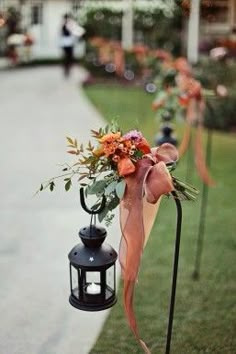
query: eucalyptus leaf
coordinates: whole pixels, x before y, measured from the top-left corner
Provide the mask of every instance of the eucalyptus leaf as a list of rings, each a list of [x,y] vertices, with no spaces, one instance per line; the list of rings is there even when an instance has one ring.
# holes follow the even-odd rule
[[[120,199],[116,196],[115,196],[108,202],[107,207],[109,211],[110,211],[114,209],[119,205],[120,201]]]
[[[109,211],[109,210],[106,205],[105,208],[98,214],[98,218],[99,222],[102,222],[103,220],[106,216]]]
[[[115,189],[117,195],[119,199],[122,199],[125,191],[126,184],[124,179],[119,182],[118,183]]]
[[[55,186],[55,183],[52,181],[50,184],[50,191],[53,191]]]
[[[70,188],[72,184],[71,180],[68,180],[65,185],[65,189],[67,192]]]
[[[106,196],[110,194],[115,191],[116,187],[118,182],[116,181],[112,181],[105,189],[105,194]]]
[[[104,192],[104,190],[106,186],[106,181],[102,180],[99,181],[95,181],[95,182],[91,184],[93,185],[88,186],[87,192],[89,193],[87,194],[99,194],[103,192]]]

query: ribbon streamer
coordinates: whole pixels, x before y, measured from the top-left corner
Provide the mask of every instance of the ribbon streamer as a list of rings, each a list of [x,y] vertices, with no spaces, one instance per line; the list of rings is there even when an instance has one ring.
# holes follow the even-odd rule
[[[152,152],[137,162],[136,169],[134,173],[125,177],[126,183],[126,189],[125,194],[120,204],[120,218],[122,237],[120,247],[119,256],[124,284],[123,298],[125,311],[129,325],[140,345],[146,354],[151,353],[145,342],[140,339],[138,328],[133,306],[134,294],[135,285],[137,281],[142,254],[152,228],[162,195],[169,193],[174,190],[171,176],[165,163],[174,162],[178,159],[178,153],[176,149],[173,145],[167,143],[158,148],[153,148]]]
[[[205,159],[203,148],[202,136],[203,126],[203,119],[205,108],[205,102],[202,96],[201,88],[201,84],[190,76],[180,73],[177,78],[177,84],[180,89],[187,95],[186,120],[186,125],[184,133],[183,139],[179,148],[179,153],[181,157],[188,149],[190,143],[191,131],[191,126],[195,124],[197,125],[194,148],[195,156],[195,163],[197,171],[201,179],[206,185],[213,186],[215,183],[211,177],[208,170]]]
[[[123,76],[123,74],[125,70],[125,58],[124,51],[120,45],[119,44],[115,44],[114,47],[114,63],[116,68],[116,72],[118,76]]]
[[[201,124],[199,124],[197,128],[195,142],[195,161],[196,167],[200,177],[205,184],[209,186],[214,186],[215,182],[211,177],[205,162],[205,158],[203,150],[202,133],[203,128]]]

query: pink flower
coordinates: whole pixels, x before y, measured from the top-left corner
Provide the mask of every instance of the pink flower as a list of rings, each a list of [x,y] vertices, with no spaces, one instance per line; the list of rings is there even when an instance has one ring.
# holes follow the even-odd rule
[[[219,60],[225,57],[227,53],[227,49],[224,47],[217,47],[210,50],[210,57],[214,60]]]
[[[141,141],[143,138],[143,137],[142,133],[136,130],[132,130],[130,131],[123,136],[123,140],[135,140],[137,142]]]
[[[226,87],[223,85],[217,85],[216,90],[216,94],[221,97],[226,97],[228,95],[228,91]]]

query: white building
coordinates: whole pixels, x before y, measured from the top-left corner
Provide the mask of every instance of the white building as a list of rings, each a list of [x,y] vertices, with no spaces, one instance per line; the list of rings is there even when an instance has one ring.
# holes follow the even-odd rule
[[[86,18],[86,13],[91,7],[99,10],[104,7],[112,8],[115,11],[124,11],[131,2],[133,7],[149,11],[154,7],[160,8],[168,16],[170,15],[174,5],[174,0],[0,0],[0,12],[4,12],[8,8],[13,6],[20,11],[22,18],[22,28],[28,29],[34,38],[35,43],[32,49],[34,58],[58,58],[61,54],[59,43],[60,28],[63,14],[69,12],[77,17],[78,12]],[[203,17],[200,22],[200,39],[211,37],[228,36],[232,32],[232,28],[236,29],[236,0],[215,0],[211,1],[205,0],[201,0],[202,11],[205,6],[210,16],[210,21],[207,17]],[[76,48],[77,56],[82,56],[84,46],[82,41]],[[131,38],[132,32],[126,29],[125,33],[127,38],[129,32]],[[184,3],[188,4],[188,0]]]
[[[124,11],[124,13],[128,12],[129,4],[133,7],[141,8],[145,11],[158,7],[169,14],[173,8],[174,0],[89,0],[0,0],[0,12],[5,10],[11,6],[13,6],[20,11],[22,19],[21,23],[21,27],[28,30],[35,40],[32,50],[33,58],[58,58],[61,54],[59,44],[60,26],[62,22],[62,16],[66,13],[72,13],[76,18],[79,12],[82,17],[86,18],[86,13],[91,8],[100,9],[106,7],[115,11]],[[132,45],[132,16],[125,16],[128,20],[123,24],[125,29],[123,36],[124,42],[128,42],[129,45]],[[75,49],[75,55],[78,57],[83,55],[84,49],[84,44],[81,40]]]
[[[12,6],[19,10],[22,18],[21,22],[21,26],[23,29],[27,29],[34,39],[34,44],[32,48],[32,54],[33,58],[57,58],[61,56],[61,52],[59,43],[60,35],[60,28],[62,23],[63,15],[68,12],[74,14],[78,11],[79,1],[73,0],[0,0],[0,11],[4,11]],[[76,48],[76,55],[80,57],[83,53],[83,43],[81,42]]]

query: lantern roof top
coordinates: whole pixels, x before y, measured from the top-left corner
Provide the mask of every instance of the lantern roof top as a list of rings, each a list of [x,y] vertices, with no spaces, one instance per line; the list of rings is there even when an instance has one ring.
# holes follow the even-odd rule
[[[117,258],[117,254],[115,250],[108,244],[104,243],[99,247],[92,248],[84,245],[85,244],[81,243],[75,246],[71,251],[68,256],[71,264],[76,268],[80,268],[86,270],[97,271],[109,268],[110,266],[114,264]]]

